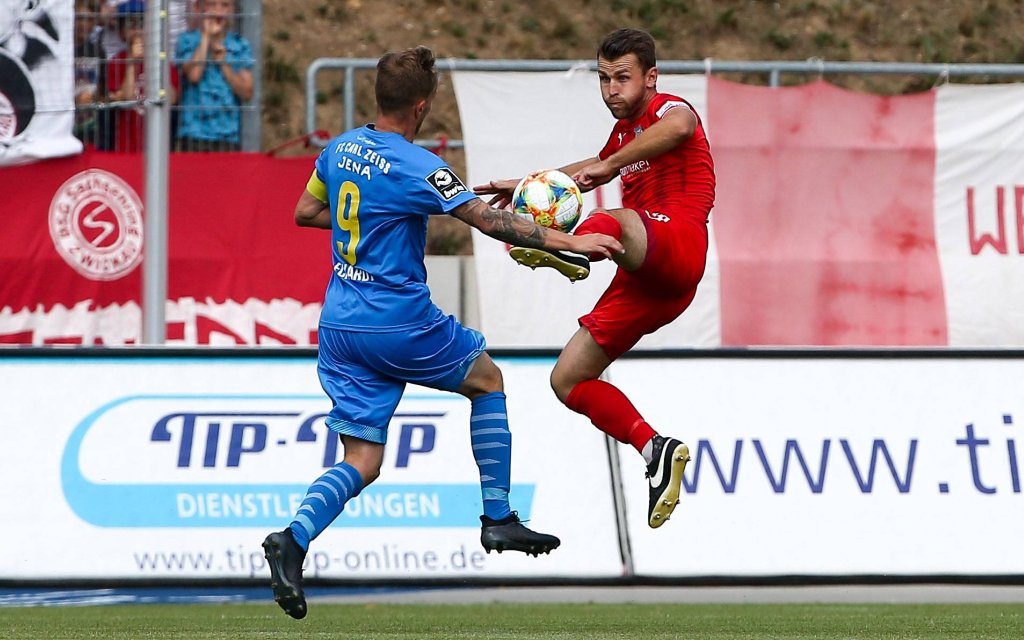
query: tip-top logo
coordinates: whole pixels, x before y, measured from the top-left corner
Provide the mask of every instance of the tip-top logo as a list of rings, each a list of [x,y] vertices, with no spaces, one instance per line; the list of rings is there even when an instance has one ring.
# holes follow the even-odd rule
[[[89,169],[73,176],[58,189],[51,202],[49,214],[50,234],[59,255],[82,276],[94,280],[116,280],[128,274],[141,262],[143,242],[142,204],[138,195],[129,184],[116,175],[100,169]]]
[[[307,491],[309,470],[334,466],[340,455],[338,435],[328,428],[321,396],[137,395],[114,399],[83,417],[67,440],[61,462],[61,482],[68,507],[82,520],[98,527],[125,528],[277,527],[297,511]],[[464,421],[457,395],[438,393],[404,396],[389,428],[396,435],[385,448],[385,462],[391,469],[390,478],[367,487],[348,503],[342,518],[351,527],[479,527],[480,492],[475,474],[465,477],[450,471],[452,453],[467,451],[468,443],[443,434],[454,434],[452,421]],[[516,484],[517,508],[525,520],[532,508],[533,484]]]

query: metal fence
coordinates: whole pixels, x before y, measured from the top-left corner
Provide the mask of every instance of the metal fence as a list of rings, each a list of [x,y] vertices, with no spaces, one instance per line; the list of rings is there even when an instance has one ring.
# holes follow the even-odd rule
[[[849,62],[833,62],[817,59],[802,61],[727,61],[706,59],[683,61],[677,60],[659,61],[658,70],[664,73],[720,73],[765,74],[769,86],[778,87],[784,74],[818,75],[868,75],[872,74],[934,77],[937,84],[956,77],[1007,78],[1024,78],[1024,64],[921,63]],[[330,70],[342,71],[343,75],[343,130],[353,129],[356,106],[355,75],[357,71],[371,71],[376,68],[377,60],[364,58],[317,58],[308,66],[306,73],[305,126],[311,142],[323,144],[327,141],[317,138],[316,106],[319,89],[317,83],[320,72]],[[443,71],[532,72],[585,70],[597,71],[596,61],[550,60],[482,60],[449,58],[437,60],[437,67]],[[416,140],[418,144],[428,148],[436,148],[440,143],[435,140]],[[463,140],[448,140],[443,143],[450,148],[463,148]]]
[[[170,89],[164,98],[171,104],[171,148],[180,151],[257,151],[261,149],[262,3],[258,0],[147,0],[160,3],[163,18],[159,29],[151,33],[144,28],[143,13],[145,2],[138,0],[76,0],[74,37],[75,57],[75,135],[87,145],[102,151],[142,151],[144,135],[143,115],[144,107],[143,51],[145,40],[152,38],[161,43],[162,58],[167,61],[164,69]]]

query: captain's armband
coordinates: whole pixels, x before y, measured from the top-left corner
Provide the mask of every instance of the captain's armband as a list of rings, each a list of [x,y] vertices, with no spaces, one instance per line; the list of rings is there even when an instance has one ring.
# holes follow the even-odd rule
[[[327,188],[324,182],[319,178],[315,169],[314,169],[307,183],[306,188],[307,192],[320,201],[324,203],[328,202]]]

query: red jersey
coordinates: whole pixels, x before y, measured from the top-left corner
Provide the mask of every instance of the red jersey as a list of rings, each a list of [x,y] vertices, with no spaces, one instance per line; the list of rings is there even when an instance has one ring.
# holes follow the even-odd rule
[[[135,152],[143,149],[144,127],[143,121],[144,107],[141,103],[130,107],[123,107],[114,110],[115,128],[114,150]],[[107,70],[107,87],[109,92],[117,91],[124,82],[129,64],[133,64],[135,69],[135,81],[134,100],[141,100],[144,96],[145,79],[143,61],[139,60],[131,61],[127,60],[127,51],[122,51],[109,60]],[[173,64],[170,67],[170,81],[176,92],[179,88],[179,80],[177,66]]]
[[[706,221],[714,202],[715,184],[714,166],[709,146],[700,117],[688,102],[674,95],[657,93],[639,118],[632,120],[618,120],[604,148],[599,152],[598,157],[603,160],[609,157],[663,117],[671,108],[689,108],[698,120],[693,135],[662,155],[620,168],[623,206],[640,212],[683,211],[700,216]]]

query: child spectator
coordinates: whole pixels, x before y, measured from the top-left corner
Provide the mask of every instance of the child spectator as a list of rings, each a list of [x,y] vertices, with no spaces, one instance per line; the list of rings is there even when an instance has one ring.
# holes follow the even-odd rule
[[[229,19],[234,10],[234,0],[198,0],[197,7],[201,15],[201,23],[197,29],[182,34],[178,40],[175,58],[181,65],[184,81],[176,149],[180,151],[203,151],[236,150],[240,149],[240,103],[251,99],[253,91],[253,55],[249,42],[239,34],[229,31]]]
[[[112,58],[108,64],[107,85],[111,101],[136,101],[134,105],[123,106],[117,109],[114,115],[115,138],[113,150],[135,152],[143,149],[144,127],[143,122],[144,106],[143,102],[145,85],[144,70],[144,0],[129,0],[118,7],[117,24],[120,35],[128,48]],[[171,65],[167,99],[170,104],[175,104],[179,82],[176,66]]]

